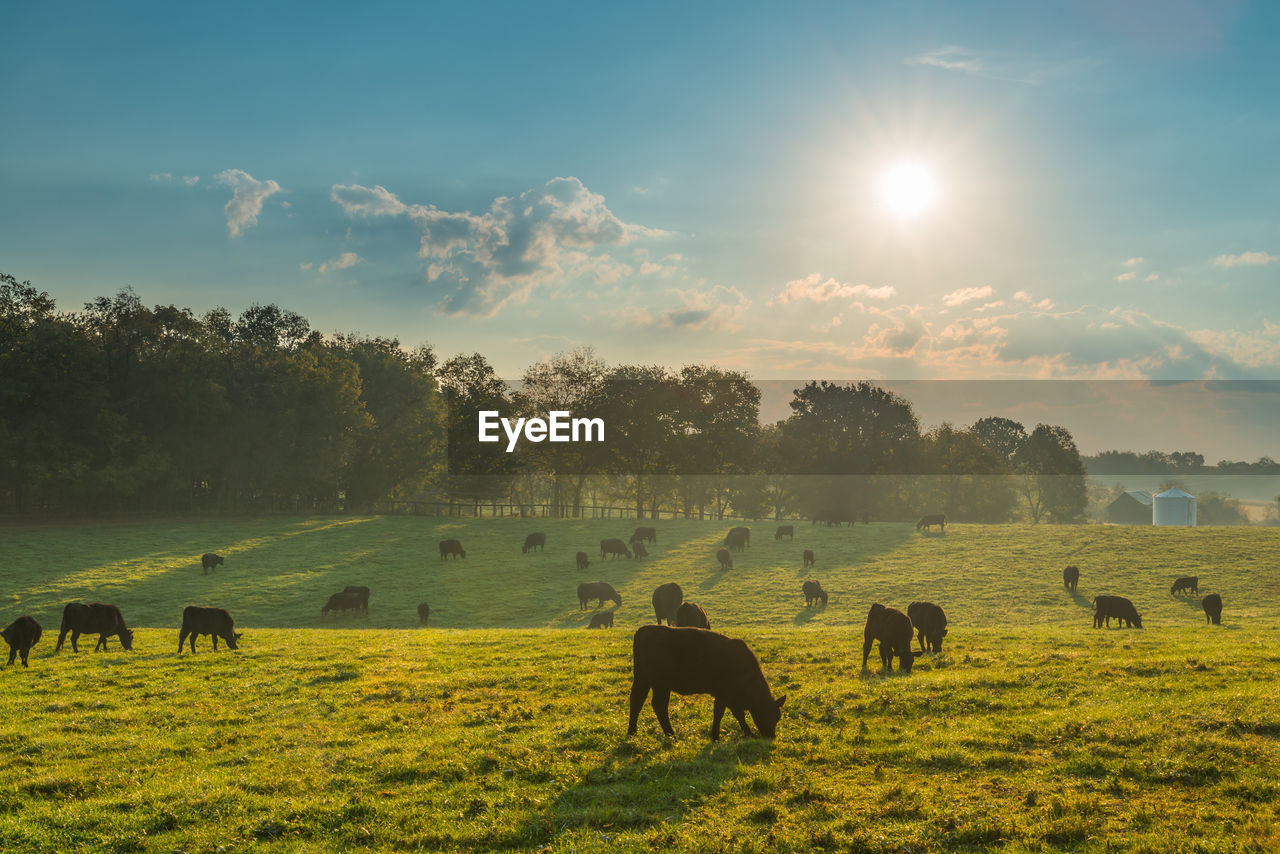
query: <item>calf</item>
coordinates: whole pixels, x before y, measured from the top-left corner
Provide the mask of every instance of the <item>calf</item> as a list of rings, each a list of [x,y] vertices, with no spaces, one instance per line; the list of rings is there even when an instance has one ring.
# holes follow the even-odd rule
[[[814,551],[806,549],[803,553],[803,568],[809,568],[815,565],[815,560]]]
[[[793,540],[794,536],[794,525],[784,525],[778,527],[775,533],[775,540],[780,541],[784,535],[790,540]]]
[[[1069,565],[1064,568],[1063,573],[1063,579],[1064,587],[1074,592],[1077,588],[1080,573],[1078,567],[1074,565]]]
[[[943,532],[945,532],[945,514],[924,515],[917,523],[916,528],[917,531],[923,530],[929,531],[932,525],[938,525]]]
[[[906,613],[917,632],[921,653],[927,651],[941,654],[943,639],[947,633],[947,621],[943,608],[930,602],[916,601],[909,605]]]
[[[862,670],[868,670],[867,663],[873,642],[879,641],[880,658],[885,669],[892,671],[892,658],[897,655],[901,672],[910,672],[914,659],[912,648],[913,627],[909,617],[896,609],[886,607],[879,603],[871,605],[864,628],[864,640]]]
[[[657,623],[661,625],[664,618],[669,626],[673,626],[680,606],[683,601],[683,592],[681,587],[673,582],[660,585],[653,591],[652,602]]]
[[[622,603],[622,597],[610,583],[599,582],[585,582],[578,585],[577,592],[580,603],[580,610],[586,609],[589,601],[593,599],[598,600],[598,607],[603,606],[604,601],[610,600],[620,607]]]
[[[599,612],[592,615],[587,628],[591,629],[600,628],[612,628],[614,624],[614,613],[616,609],[610,609],[609,611]]]
[[[119,608],[115,605],[99,603],[69,603],[64,608],[59,638],[54,651],[60,651],[69,632],[73,651],[78,652],[77,638],[82,634],[98,634],[99,638],[94,650],[107,650],[107,638],[112,635],[117,635],[124,650],[132,650],[133,632],[126,626]]]
[[[229,649],[235,650],[238,646],[238,641],[242,634],[234,631],[233,619],[226,609],[195,606],[188,606],[184,609],[178,649],[181,654],[184,642],[190,636],[191,653],[195,652],[196,639],[198,635],[211,635],[214,651],[218,649],[218,641],[220,637],[225,640]]]
[[[542,532],[536,532],[528,535],[525,540],[522,546],[522,554],[527,554],[530,550],[535,549],[542,550],[545,546],[546,538],[546,534]]]
[[[808,580],[801,586],[806,599],[806,607],[815,607],[819,600],[825,606],[828,602],[828,595],[819,582],[815,580]]]
[[[684,602],[677,608],[675,626],[680,627],[693,627],[705,629],[710,629],[711,625],[704,609],[692,602]]]
[[[741,551],[749,547],[750,531],[749,527],[735,527],[730,530],[726,536],[723,543],[726,548],[736,551]]]
[[[204,553],[201,558],[203,573],[207,574],[211,571],[216,571],[216,567],[226,563],[223,557],[214,553]]]
[[[41,626],[34,618],[25,615],[18,618],[7,627],[0,634],[10,647],[8,666],[12,666],[15,662],[15,658],[20,655],[23,667],[29,667],[28,658],[30,650],[40,639],[42,632]]]
[[[748,711],[761,735],[770,738],[775,736],[786,696],[773,697],[756,656],[743,641],[702,629],[647,625],[638,629],[633,638],[633,681],[630,694],[628,736],[636,734],[638,718],[647,696],[652,690],[652,707],[666,736],[674,736],[668,713],[671,694],[712,694],[714,701],[711,741],[718,741],[723,713],[727,708],[739,723],[745,737],[753,735],[744,717]]]
[[[459,557],[465,559],[466,553],[458,539],[446,539],[439,542],[440,560],[453,557]]]
[[[576,566],[578,570],[585,570],[589,565],[589,557],[587,553],[583,551],[576,552]]]
[[[635,559],[638,560],[648,556],[648,551],[643,541],[637,540],[632,543]]]
[[[1114,617],[1118,622],[1118,626],[1121,622],[1130,627],[1143,628],[1141,619],[1129,598],[1099,595],[1093,601],[1095,606],[1094,619],[1094,628],[1103,627],[1104,622],[1109,629],[1109,620]]]
[[[632,557],[632,553],[621,539],[613,538],[600,540],[600,546],[601,558],[611,555],[615,557],[622,555],[629,559]]]
[[[331,595],[322,609],[321,616],[324,617],[331,611],[341,611],[345,614],[349,610],[358,610],[360,607],[360,598],[358,594],[350,592],[344,591]]]
[[[430,610],[428,603],[424,602],[417,605],[417,611],[420,623],[420,625],[428,625]]]
[[[1171,587],[1171,595],[1185,591],[1198,594],[1198,577],[1179,577],[1173,583]]]
[[[642,526],[637,528],[630,538],[631,542],[645,541],[651,543],[656,543],[656,527]]]
[[[361,612],[367,615],[369,599],[371,594],[370,588],[366,586],[349,586],[344,589],[344,593],[354,594],[357,598],[358,608]]]
[[[717,551],[716,556],[721,570],[732,570],[733,564],[731,552],[726,548],[722,548]]]
[[[1221,613],[1223,605],[1222,600],[1219,594],[1214,593],[1206,596],[1202,599],[1202,608],[1206,615],[1206,622],[1216,625],[1220,624]],[[12,653],[9,661],[12,663]]]

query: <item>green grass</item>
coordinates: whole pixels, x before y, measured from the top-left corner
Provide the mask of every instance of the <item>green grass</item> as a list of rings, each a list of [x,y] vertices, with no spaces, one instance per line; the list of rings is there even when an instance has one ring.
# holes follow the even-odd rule
[[[944,537],[918,536],[910,526],[874,525],[838,530],[798,526],[795,543],[775,543],[763,524],[732,572],[718,572],[713,553],[728,524],[663,521],[651,560],[601,563],[591,543],[629,533],[634,524],[530,520],[445,521],[391,518],[60,524],[0,528],[0,621],[31,612],[47,629],[28,670],[8,668],[0,683],[0,851],[617,850],[871,851],[1000,850],[1272,851],[1280,847],[1280,657],[1279,532],[1260,529],[1168,529],[953,526]],[[636,738],[625,739],[631,627],[650,621],[649,592],[670,579],[708,610],[716,629],[745,638],[757,652],[775,693],[789,696],[776,741],[739,738],[733,725],[719,745],[709,744],[710,697],[673,701],[674,740],[665,739],[647,706]],[[925,597],[946,607],[951,629],[943,656],[921,658],[911,676],[860,673],[861,625],[871,600],[901,607]],[[114,601],[137,628],[134,652],[52,654],[61,604],[76,599]],[[228,607],[245,633],[240,652],[175,653],[181,607],[198,603]],[[587,632],[573,592],[579,580],[614,582],[625,598],[613,631]],[[1144,615],[1145,630],[1092,630],[1087,598],[1098,593],[1128,595]],[[1196,597],[1170,597],[1169,583],[1178,574],[1200,575],[1202,591],[1223,593],[1224,626],[1205,626]],[[325,595],[357,581],[373,588],[369,617],[319,617]],[[813,575],[835,594],[824,610],[805,610],[799,584]],[[435,545],[446,535],[463,539],[469,558],[441,563]],[[547,554],[521,556],[523,536],[539,528],[548,532]],[[1062,590],[1059,573],[1067,562],[1083,570],[1078,596]],[[210,549],[227,555],[227,567],[203,577],[198,555]],[[432,602],[433,628],[417,630],[415,605]],[[572,560],[579,548],[593,553],[591,569],[579,575]],[[801,572],[800,551],[817,552],[816,571]]]

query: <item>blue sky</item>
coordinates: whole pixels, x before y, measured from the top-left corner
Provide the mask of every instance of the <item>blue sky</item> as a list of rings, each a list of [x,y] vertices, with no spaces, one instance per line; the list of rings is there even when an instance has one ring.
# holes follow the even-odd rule
[[[271,301],[306,315],[317,329],[395,336],[408,345],[430,342],[443,356],[479,349],[509,376],[542,357],[588,343],[610,362],[715,363],[761,378],[1280,378],[1279,222],[1280,68],[1271,36],[1280,30],[1280,7],[1265,3],[1097,2],[1072,3],[658,4],[319,5],[315,4],[6,4],[0,18],[0,268],[49,291],[64,309],[131,285],[145,302],[237,310]],[[903,161],[926,163],[937,183],[937,206],[909,222],[887,214],[877,193],[881,176]]]

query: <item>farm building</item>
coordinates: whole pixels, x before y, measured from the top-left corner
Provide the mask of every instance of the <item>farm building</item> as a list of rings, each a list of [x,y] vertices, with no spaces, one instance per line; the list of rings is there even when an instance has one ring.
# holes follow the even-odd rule
[[[1153,524],[1153,497],[1150,492],[1143,490],[1131,490],[1126,492],[1113,501],[1106,509],[1107,521],[1117,524],[1148,525]]]
[[[1195,496],[1175,487],[1153,497],[1153,524],[1159,526],[1196,526],[1196,501]]]

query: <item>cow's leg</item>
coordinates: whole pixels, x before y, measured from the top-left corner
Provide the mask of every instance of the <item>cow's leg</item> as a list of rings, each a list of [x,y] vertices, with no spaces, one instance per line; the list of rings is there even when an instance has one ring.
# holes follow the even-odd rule
[[[669,704],[671,693],[670,689],[660,689],[655,686],[652,693],[651,704],[663,730],[669,737],[673,737],[674,733],[669,720]]]
[[[11,645],[9,657],[7,662],[9,666],[13,665],[15,661],[15,657],[18,651],[18,647]],[[24,657],[24,663],[25,661],[25,655]]]
[[[30,646],[27,646],[21,649],[21,659],[23,667],[29,667],[28,658],[30,650]],[[9,663],[13,663],[12,652]]]
[[[218,647],[218,642],[219,636],[216,632],[211,634],[213,646],[214,651],[217,651]]]
[[[744,737],[751,738],[753,734],[749,726],[746,721],[744,710],[740,708],[731,708],[730,710],[734,715],[740,726]]]
[[[107,642],[107,634],[100,634],[99,639],[94,650],[96,653],[100,648],[103,652],[108,650]]]
[[[77,630],[73,630],[71,636],[71,641],[72,647],[74,652],[78,653],[78,637],[80,636],[80,632]]]
[[[630,705],[628,731],[628,736],[636,734],[638,717],[649,691],[649,687],[637,679],[633,679],[630,696]]]
[[[185,627],[179,631],[180,632],[178,648],[178,652],[181,653],[183,649],[184,643],[189,633],[188,632]]]
[[[722,719],[726,706],[725,701],[715,697],[713,715],[713,721],[711,729],[710,737],[713,742],[718,741]]]
[[[870,637],[866,637],[864,640],[862,666],[863,672],[868,669],[867,664],[874,639]]]

